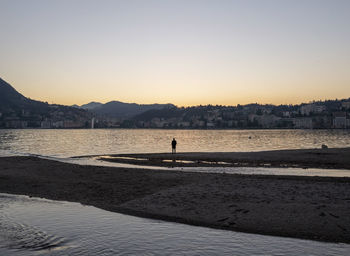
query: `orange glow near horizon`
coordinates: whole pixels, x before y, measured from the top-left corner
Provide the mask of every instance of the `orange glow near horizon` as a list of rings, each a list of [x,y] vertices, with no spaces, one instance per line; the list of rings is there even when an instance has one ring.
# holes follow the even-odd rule
[[[24,95],[33,99],[64,105],[85,104],[94,101],[105,103],[113,100],[143,104],[170,103],[180,106],[207,105],[231,105],[255,103],[264,104],[298,104],[317,100],[350,98],[350,1],[317,1],[265,1],[256,0],[248,1],[189,1],[185,0],[171,1],[90,1],[79,0],[73,1],[14,1],[4,1],[1,7],[2,40],[0,50],[0,77],[8,82]]]
[[[227,93],[227,91],[222,92],[214,90],[203,90],[199,93],[197,88],[192,91],[190,87],[178,89],[181,86],[172,86],[177,89],[170,92],[172,93],[151,94],[154,90],[147,92],[135,93],[135,95],[129,94],[123,95],[112,87],[105,90],[106,86],[99,86],[101,89],[86,87],[86,90],[80,91],[80,87],[69,86],[54,86],[46,91],[45,86],[41,87],[36,83],[37,87],[31,86],[25,81],[23,81],[24,86],[19,86],[15,83],[7,80],[14,88],[27,97],[37,100],[47,102],[51,104],[74,105],[74,104],[81,105],[91,102],[95,102],[106,103],[112,101],[119,101],[128,103],[149,104],[157,103],[162,104],[171,103],[180,107],[185,107],[203,105],[219,105],[234,106],[238,104],[243,105],[253,103],[264,104],[283,105],[307,103],[313,101],[332,99],[345,99],[350,97],[350,93],[347,87],[343,87],[342,90],[332,90],[332,86],[325,86],[316,92],[299,93],[303,90],[303,86],[295,87],[293,91],[285,92],[282,89],[276,90],[272,93],[272,88],[268,88],[257,93],[250,93],[249,86],[234,88]],[[178,94],[174,94],[176,90],[180,90]],[[215,88],[215,86],[211,86],[208,88]]]

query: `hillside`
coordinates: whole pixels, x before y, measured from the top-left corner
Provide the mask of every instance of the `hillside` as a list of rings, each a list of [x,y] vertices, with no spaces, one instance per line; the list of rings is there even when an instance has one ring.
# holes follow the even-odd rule
[[[80,105],[80,108],[88,110],[92,110],[99,107],[103,105],[102,103],[96,102],[90,102],[90,103],[82,105],[81,107]],[[77,106],[76,104],[75,106]]]
[[[0,128],[35,128],[39,127],[44,128],[81,128],[89,126],[90,117],[90,113],[85,110],[61,105],[52,105],[39,101],[29,99],[18,92],[7,82],[0,78]]]
[[[102,116],[118,118],[131,118],[147,111],[153,110],[157,110],[165,108],[174,107],[174,104],[146,104],[126,103],[118,101],[112,101],[105,104],[102,104],[97,102],[93,102],[80,106],[84,109],[87,109],[96,114]]]
[[[330,100],[305,103],[298,105],[266,105],[254,104],[231,106],[227,106],[213,105],[177,108],[177,107],[150,110],[134,116],[128,124],[129,127],[152,128],[179,128],[212,129],[230,129],[235,128],[244,129],[248,128],[261,129],[274,129],[278,128],[299,129],[345,129],[350,128],[350,99],[343,99],[341,100]]]
[[[23,96],[23,95],[16,91],[12,86],[2,79],[0,77],[0,113],[5,114],[16,112],[20,112],[24,110],[30,111],[36,113],[43,113],[47,112],[49,108],[49,104],[43,102],[32,100]]]

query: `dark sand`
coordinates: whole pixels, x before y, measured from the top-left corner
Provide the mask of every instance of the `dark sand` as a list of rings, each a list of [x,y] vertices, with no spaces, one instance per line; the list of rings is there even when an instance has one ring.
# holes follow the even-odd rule
[[[101,157],[101,160],[116,162],[145,165],[168,166],[245,166],[254,167],[258,166],[287,167],[314,168],[350,169],[350,148],[331,148],[327,149],[309,149],[287,150],[252,152],[219,152],[211,153],[199,152],[179,153],[175,155],[168,153],[134,154],[127,154],[111,155],[116,158]],[[194,161],[194,163],[181,162],[181,160],[187,160]],[[175,163],[171,161],[175,159]]]
[[[350,243],[350,178],[306,177],[280,176],[239,175],[200,173],[186,173],[174,171],[114,168],[108,167],[82,166],[63,163],[31,157],[9,157],[0,159],[0,193],[22,194],[50,199],[71,201],[93,206],[112,211],[197,225],[254,233],[320,240],[325,241]]]

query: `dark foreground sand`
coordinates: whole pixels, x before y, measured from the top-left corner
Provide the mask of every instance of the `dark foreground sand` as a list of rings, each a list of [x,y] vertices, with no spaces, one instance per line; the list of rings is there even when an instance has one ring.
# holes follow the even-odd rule
[[[68,164],[31,157],[9,157],[0,159],[0,192],[16,194],[21,194],[57,200],[66,200],[95,206],[107,210],[141,216],[181,222],[191,224],[255,233],[311,239],[326,241],[350,243],[350,178],[301,177],[285,176],[236,175],[199,173],[184,173],[176,171],[169,171],[83,166]]]

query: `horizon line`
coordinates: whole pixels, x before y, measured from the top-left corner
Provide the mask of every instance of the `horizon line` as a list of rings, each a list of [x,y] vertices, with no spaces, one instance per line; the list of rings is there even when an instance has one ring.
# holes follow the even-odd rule
[[[139,103],[131,101],[114,100],[102,101],[93,100],[83,104],[79,104],[75,103],[71,104],[57,103],[52,101],[39,99],[34,99],[21,93],[11,84],[4,79],[5,78],[0,77],[1,80],[8,84],[19,93],[25,97],[32,100],[39,101],[47,103],[51,105],[61,105],[71,107],[76,106],[81,107],[82,105],[86,105],[91,103],[95,103],[106,104],[112,102],[117,102],[129,104],[148,105],[152,105],[156,104],[163,105],[173,105],[178,108],[183,108],[205,106],[214,106],[233,107],[251,105],[255,104],[257,105],[261,105],[284,106],[295,106],[299,105],[316,103],[330,101],[343,101],[350,100],[350,96],[346,98],[332,98],[334,99],[328,98],[315,100],[315,99],[303,102],[303,101],[296,103],[259,103],[258,101],[254,102],[244,103],[229,104],[211,103],[188,104],[183,105],[169,102],[165,103],[156,102],[152,103]]]

